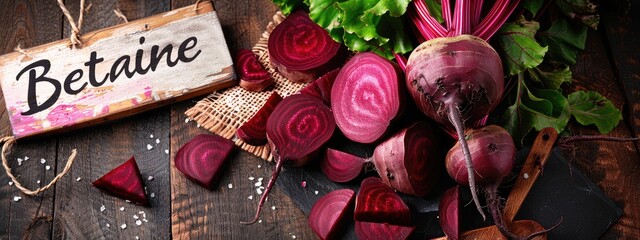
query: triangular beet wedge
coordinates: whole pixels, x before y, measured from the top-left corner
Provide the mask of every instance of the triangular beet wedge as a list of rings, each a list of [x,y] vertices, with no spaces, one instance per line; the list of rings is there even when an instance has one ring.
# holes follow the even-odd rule
[[[93,186],[109,194],[132,202],[138,204],[148,206],[148,202],[144,190],[142,178],[134,157],[132,156],[129,160],[107,173],[103,176],[92,183]]]
[[[360,189],[356,197],[356,204],[354,218],[357,221],[383,223],[388,223],[394,225],[411,226],[411,213],[408,207],[394,190],[390,187],[382,182],[381,178],[373,177],[368,177],[362,181]]]
[[[189,179],[206,188],[212,190],[213,186],[230,154],[234,150],[235,145],[232,141],[216,135],[206,134],[199,134],[179,149],[174,160],[176,168],[181,172]]]

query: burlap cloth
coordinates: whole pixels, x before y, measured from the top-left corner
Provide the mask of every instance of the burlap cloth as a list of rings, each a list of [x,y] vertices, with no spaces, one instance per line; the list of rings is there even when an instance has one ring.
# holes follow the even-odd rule
[[[276,91],[283,97],[299,92],[306,84],[293,83],[275,71],[270,63],[267,48],[268,38],[271,32],[285,17],[281,12],[277,12],[257,43],[253,46],[252,51],[257,55],[260,62],[269,72],[275,81],[275,85],[267,90],[262,92],[253,92],[247,91],[238,86],[233,87],[220,92],[215,92],[203,99],[197,102],[195,106],[187,110],[185,113],[190,119],[195,121],[202,127],[218,135],[234,141],[237,146],[253,154],[266,160],[271,161],[272,158],[268,144],[264,146],[252,146],[235,137],[235,132],[242,124],[246,122],[261,108],[273,91]]]

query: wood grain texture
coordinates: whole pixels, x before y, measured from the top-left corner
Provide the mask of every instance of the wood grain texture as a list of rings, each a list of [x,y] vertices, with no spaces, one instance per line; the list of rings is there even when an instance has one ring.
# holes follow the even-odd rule
[[[604,191],[606,195],[612,198],[623,210],[624,214],[601,239],[632,239],[640,237],[640,206],[636,197],[640,195],[640,177],[637,173],[640,168],[640,160],[637,145],[633,143],[601,142],[591,141],[593,142],[578,142],[573,145],[575,151],[568,153],[567,159],[573,163]],[[603,96],[611,100],[618,109],[627,109],[632,105],[639,104],[640,98],[630,98],[630,94],[619,85],[620,80],[615,78],[615,73],[610,64],[603,64],[604,60],[608,58],[607,47],[607,35],[590,30],[589,32],[585,50],[578,55],[577,64],[572,68],[573,74],[573,82],[568,91],[583,90],[592,90],[600,92]],[[630,128],[635,128],[629,124],[634,117],[635,112],[624,110],[623,115],[623,120],[608,136],[629,137],[634,136]],[[569,128],[573,135],[589,135],[598,134],[596,127],[581,127],[571,124]],[[610,24],[603,19],[602,26],[606,27]]]
[[[0,54],[13,52],[16,46],[29,47],[39,45],[59,39],[62,27],[61,23],[62,17],[54,2],[28,1],[1,1],[0,8],[3,12],[0,16]],[[31,198],[23,194],[14,186],[10,186],[8,177],[3,170],[0,174],[0,239],[46,239],[51,237],[52,222],[47,220],[36,220],[41,217],[45,218],[53,216],[54,200],[54,191],[48,191]],[[45,184],[55,176],[56,160],[56,139],[44,139],[39,141],[19,142],[14,147],[13,153],[8,156],[9,164],[13,172],[26,187],[34,189]],[[0,92],[0,135],[4,136],[11,133],[8,122],[8,116],[5,111],[4,98]],[[29,156],[29,160],[18,166],[17,158],[24,158]],[[15,196],[23,197],[17,202],[13,201]],[[46,159],[46,164],[39,163],[41,158]],[[46,165],[50,166],[52,170],[45,170]],[[33,221],[35,223],[29,227]]]
[[[164,151],[170,149],[169,122],[169,108],[161,108],[150,112],[139,115],[134,118],[73,132],[60,138],[59,155],[64,157],[73,148],[78,148],[78,157],[68,176],[64,177],[56,187],[56,194],[54,235],[58,238],[67,239],[135,239],[135,235],[143,239],[157,238],[162,239],[170,239],[170,205],[169,156]],[[146,186],[151,207],[144,207],[128,203],[123,200],[101,192],[90,183],[130,158],[135,156]],[[133,0],[119,1],[95,1],[83,28],[88,31],[95,30],[119,23],[119,19],[113,16],[112,8],[117,4],[124,7],[135,4]],[[147,3],[156,10],[148,14],[158,14],[169,10],[169,0]],[[77,12],[78,1],[67,1],[70,12]],[[147,144],[151,144],[153,149],[147,151]],[[141,220],[141,226],[136,225],[136,220]],[[121,228],[122,224],[126,224],[126,229]],[[66,161],[61,156],[59,161]],[[152,133],[155,138],[149,138]],[[156,144],[156,138],[161,142]],[[154,176],[151,181],[148,176]],[[76,181],[79,176],[82,181]],[[152,192],[155,197],[149,197]],[[100,210],[104,204],[105,210]],[[134,215],[140,218],[135,220]]]

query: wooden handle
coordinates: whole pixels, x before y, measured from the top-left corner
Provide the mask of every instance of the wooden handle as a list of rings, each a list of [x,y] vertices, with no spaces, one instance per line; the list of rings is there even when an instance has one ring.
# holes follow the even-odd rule
[[[533,185],[542,171],[545,164],[549,157],[553,146],[559,134],[552,128],[543,128],[536,138],[533,145],[513,187],[507,199],[504,210],[504,217],[506,222],[509,223],[513,221],[517,213]]]

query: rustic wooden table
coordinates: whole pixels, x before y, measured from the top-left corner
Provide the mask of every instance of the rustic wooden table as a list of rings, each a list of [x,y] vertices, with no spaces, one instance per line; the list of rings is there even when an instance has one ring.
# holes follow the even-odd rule
[[[269,179],[272,165],[241,151],[234,157],[217,190],[208,191],[185,179],[170,163],[178,148],[193,136],[207,131],[196,127],[194,122],[185,123],[184,111],[195,103],[193,99],[114,122],[42,139],[20,141],[9,158],[11,166],[24,184],[33,189],[50,180],[62,169],[72,148],[78,148],[78,157],[70,172],[54,188],[35,197],[25,197],[13,186],[8,185],[9,179],[4,171],[0,172],[0,239],[34,238],[107,239],[193,238],[216,239],[294,239],[315,239],[307,224],[306,216],[278,188],[273,192],[262,216],[262,222],[247,227],[238,223],[253,216],[257,199],[253,181],[247,179],[251,177]],[[590,31],[586,49],[579,57],[578,63],[573,69],[575,79],[571,89],[597,90],[624,110],[624,120],[610,135],[625,137],[640,135],[640,64],[638,60],[640,36],[640,6],[634,5],[627,16],[605,6],[599,31]],[[606,234],[602,239],[640,239],[640,143],[607,143],[589,142],[579,144],[573,162],[624,210],[623,216]],[[68,37],[69,26],[54,0],[6,0],[0,2],[0,54],[11,52],[18,44],[25,48]],[[268,0],[218,0],[214,1],[231,53],[240,48],[251,48],[277,8]],[[141,207],[104,194],[91,186],[91,182],[132,156],[136,157],[148,188],[156,196],[150,199],[152,207]],[[83,31],[91,31],[111,26],[122,22],[111,11],[118,7],[130,19],[137,19],[195,3],[191,0],[115,0],[91,1],[92,7],[86,16]],[[8,118],[1,102],[0,134],[10,134]],[[79,0],[67,0],[66,4],[74,16],[78,10]],[[593,128],[570,127],[577,134],[595,134]],[[159,137],[160,144],[148,151],[146,145],[153,142]],[[19,166],[15,160],[26,156],[32,159]],[[134,215],[146,220],[136,226]],[[22,200],[15,202],[13,196],[22,196]],[[46,160],[45,164],[39,163],[42,158]],[[147,180],[147,176],[153,176],[153,180]]]

